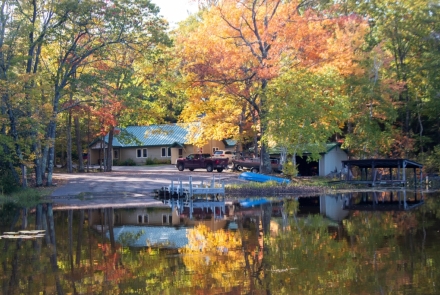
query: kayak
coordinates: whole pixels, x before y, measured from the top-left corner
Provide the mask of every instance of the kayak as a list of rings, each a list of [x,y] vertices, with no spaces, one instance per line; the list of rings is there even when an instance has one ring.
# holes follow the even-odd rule
[[[274,181],[280,183],[288,183],[291,181],[290,180],[283,178],[272,176],[261,174],[250,172],[244,172],[239,175],[239,179],[242,179],[250,181],[258,182],[262,182],[262,183],[270,181]]]

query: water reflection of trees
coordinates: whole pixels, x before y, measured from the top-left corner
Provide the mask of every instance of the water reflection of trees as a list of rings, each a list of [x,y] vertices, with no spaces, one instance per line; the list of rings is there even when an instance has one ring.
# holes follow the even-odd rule
[[[205,227],[195,228],[189,235],[190,247],[179,254],[174,250],[147,248],[136,249],[121,245],[90,228],[86,217],[89,213],[82,210],[52,212],[50,205],[41,205],[31,211],[15,208],[7,218],[9,225],[1,230],[13,231],[24,228],[48,230],[44,239],[24,240],[0,240],[2,251],[0,258],[3,275],[1,281],[3,294],[38,293],[107,294],[129,290],[133,294],[186,294],[203,293],[314,294],[325,293],[358,294],[416,292],[422,294],[436,294],[440,276],[438,266],[440,262],[439,233],[440,202],[438,198],[427,198],[424,205],[411,211],[351,211],[348,218],[338,225],[319,215],[298,216],[298,202],[293,200],[285,202],[280,219],[272,216],[269,207],[258,210],[252,215],[236,215],[237,231],[210,231]],[[112,209],[105,209],[103,213],[102,225],[111,224]]]
[[[5,209],[11,212],[15,212],[10,216],[14,216],[8,226],[8,231],[25,230],[29,228],[29,217],[34,221],[31,229],[40,230],[45,230],[44,240],[40,238],[26,239],[22,238],[12,239],[4,239],[2,250],[0,257],[3,273],[2,280],[2,294],[19,294],[25,291],[28,293],[39,293],[35,290],[44,290],[46,286],[50,285],[52,289],[56,290],[57,294],[64,294],[58,266],[56,241],[55,238],[55,225],[52,204],[38,204],[35,209],[35,214],[29,215],[29,209],[16,206],[2,206],[1,216],[5,215]],[[47,247],[42,247],[43,241]]]

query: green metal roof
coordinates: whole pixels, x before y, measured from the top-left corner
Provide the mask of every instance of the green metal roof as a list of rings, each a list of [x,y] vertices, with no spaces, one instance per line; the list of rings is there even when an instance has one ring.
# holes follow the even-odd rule
[[[223,142],[224,143],[226,147],[234,147],[237,143],[237,141],[232,139],[224,139]]]
[[[322,151],[323,154],[330,152],[330,151],[338,146],[342,145],[341,144],[334,142],[336,143],[327,143],[326,145],[326,149],[323,153]],[[281,152],[281,148],[277,147],[273,147],[268,149],[269,154],[280,154]],[[310,154],[310,151],[304,150],[303,151],[298,153],[298,154],[302,153],[303,154]],[[253,151],[253,147],[248,150]]]
[[[113,143],[113,147],[128,147],[151,146],[160,146],[183,145],[186,141],[186,137],[189,131],[184,126],[175,124],[165,125],[136,126],[129,126],[125,128],[121,128],[119,134],[114,136]],[[105,142],[108,142],[108,134],[105,138]]]

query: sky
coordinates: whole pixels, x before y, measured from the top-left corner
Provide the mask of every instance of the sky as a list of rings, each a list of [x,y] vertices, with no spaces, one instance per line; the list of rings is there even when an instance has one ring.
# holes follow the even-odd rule
[[[175,27],[177,23],[187,18],[189,14],[188,11],[192,13],[197,11],[197,6],[195,2],[191,2],[188,0],[152,0],[153,3],[160,7],[160,15],[164,16],[169,22],[171,27]]]

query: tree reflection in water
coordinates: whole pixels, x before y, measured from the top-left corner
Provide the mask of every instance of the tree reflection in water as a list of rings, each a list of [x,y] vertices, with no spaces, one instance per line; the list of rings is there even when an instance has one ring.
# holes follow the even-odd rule
[[[295,198],[285,199],[281,208],[260,207],[249,210],[236,210],[231,218],[234,227],[212,230],[208,222],[218,225],[220,221],[206,221],[204,225],[189,227],[187,231],[188,244],[182,249],[131,246],[127,239],[122,245],[117,238],[91,228],[92,215],[98,213],[100,219],[94,222],[104,229],[111,229],[114,224],[120,224],[122,220],[114,221],[119,209],[52,211],[51,204],[43,204],[29,210],[3,205],[0,212],[2,233],[23,230],[45,230],[45,237],[29,239],[0,238],[2,274],[1,278],[2,294],[36,294],[43,292],[50,294],[116,294],[129,292],[133,294],[250,294],[301,294],[338,293],[342,294],[403,293],[434,294],[440,281],[440,273],[437,269],[440,262],[440,252],[437,246],[440,238],[438,231],[440,212],[440,202],[437,194],[425,195],[423,205],[411,210],[383,210],[369,211],[358,208],[362,203],[356,195],[350,195],[352,203],[358,205],[357,210],[351,210],[342,215],[321,211],[325,207],[328,211],[334,203],[341,210],[339,201],[345,199],[347,195],[319,197],[316,205],[321,214],[305,214],[301,205]],[[374,198],[383,204],[391,198],[380,194]],[[325,216],[344,216],[342,220],[331,220]],[[408,195],[408,201],[414,200],[414,196]],[[150,219],[154,215],[147,209]],[[129,213],[135,210],[123,209]]]

